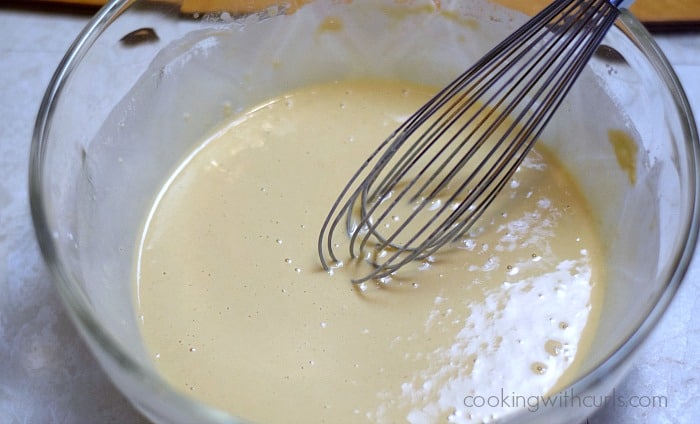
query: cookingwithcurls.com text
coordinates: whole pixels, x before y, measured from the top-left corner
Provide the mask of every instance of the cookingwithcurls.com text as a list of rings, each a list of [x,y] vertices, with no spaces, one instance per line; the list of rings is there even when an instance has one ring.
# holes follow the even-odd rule
[[[500,393],[485,395],[468,395],[463,398],[463,405],[469,409],[478,408],[519,408],[526,409],[532,413],[544,408],[666,408],[668,404],[668,397],[663,395],[629,394],[618,394],[614,389],[611,393],[604,395],[578,394],[572,389],[550,395],[523,395],[501,389]]]

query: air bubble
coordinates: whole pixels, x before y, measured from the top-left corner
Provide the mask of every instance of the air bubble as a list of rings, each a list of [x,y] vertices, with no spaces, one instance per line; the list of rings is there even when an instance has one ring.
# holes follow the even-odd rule
[[[534,373],[540,375],[544,375],[547,371],[547,366],[544,364],[540,362],[536,362],[532,364],[531,368]]]
[[[476,242],[472,239],[467,239],[463,241],[463,243],[464,247],[468,250],[474,250],[474,249],[476,246]]]
[[[449,422],[462,418],[464,414],[463,411],[462,411],[458,409],[454,409],[452,413],[448,418],[452,421]]]
[[[556,356],[560,354],[563,348],[563,346],[561,342],[554,340],[549,340],[545,343],[544,347],[545,351],[549,354],[553,356]]]

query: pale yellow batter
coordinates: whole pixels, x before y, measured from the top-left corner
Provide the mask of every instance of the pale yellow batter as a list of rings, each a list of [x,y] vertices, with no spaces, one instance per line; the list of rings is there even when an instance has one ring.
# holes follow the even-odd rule
[[[419,264],[385,283],[351,284],[352,266],[328,273],[322,269],[315,249],[320,225],[339,190],[374,146],[432,95],[433,89],[395,82],[362,80],[339,82],[305,88],[260,105],[215,132],[184,161],[158,195],[146,222],[136,270],[138,303],[144,338],[158,370],[176,387],[209,404],[255,422],[476,422],[518,411],[513,405],[470,406],[467,397],[509,395],[527,396],[549,393],[572,380],[577,362],[589,346],[600,306],[603,280],[599,241],[589,211],[576,186],[557,161],[543,150],[533,151],[484,220],[457,248],[441,252],[433,264]]]

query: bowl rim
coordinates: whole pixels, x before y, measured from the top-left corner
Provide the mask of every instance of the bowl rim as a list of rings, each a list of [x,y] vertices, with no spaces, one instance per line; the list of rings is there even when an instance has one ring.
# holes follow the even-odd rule
[[[111,0],[106,3],[88,22],[78,35],[61,60],[48,85],[40,105],[35,123],[30,147],[28,185],[30,212],[36,237],[40,250],[61,300],[68,315],[101,367],[113,382],[114,378],[102,362],[104,356],[97,353],[102,353],[127,373],[128,377],[164,396],[167,400],[177,402],[199,416],[210,418],[211,422],[230,423],[243,423],[241,420],[217,409],[199,402],[175,389],[160,376],[130,356],[117,340],[101,327],[97,320],[93,318],[88,301],[82,293],[73,288],[70,275],[60,262],[52,233],[43,196],[43,186],[44,174],[42,166],[46,152],[49,129],[56,104],[66,83],[89,49],[109,25],[138,0]],[[148,409],[120,388],[120,392],[132,402],[140,411],[148,416]]]
[[[66,83],[87,52],[104,30],[137,0],[113,0],[101,8],[90,20],[74,41],[59,64],[49,83],[39,108],[34,128],[30,149],[28,182],[30,211],[39,248],[66,310],[71,319],[109,377],[114,379],[102,362],[104,355],[126,372],[130,379],[157,392],[168,400],[176,402],[191,412],[215,422],[240,423],[241,419],[198,401],[177,390],[162,377],[130,355],[108,331],[104,330],[93,316],[88,301],[83,294],[74,288],[71,275],[58,258],[57,246],[52,235],[43,192],[49,189],[44,186],[45,178],[42,165],[45,157],[53,113]],[[684,124],[687,134],[685,143],[692,154],[687,159],[689,169],[694,178],[684,190],[693,195],[692,208],[684,224],[686,237],[671,261],[676,265],[648,315],[620,345],[587,372],[562,390],[572,390],[578,393],[585,393],[595,386],[603,377],[621,368],[634,354],[659,322],[681,284],[693,257],[698,239],[700,208],[700,140],[689,102],[672,67],[650,33],[632,14],[623,10],[615,24],[627,30],[627,36],[637,41],[637,46],[650,60],[675,101],[680,117],[686,120]],[[508,422],[524,418],[527,410],[505,415],[504,420]],[[148,409],[127,393],[122,392],[135,406],[148,416]]]

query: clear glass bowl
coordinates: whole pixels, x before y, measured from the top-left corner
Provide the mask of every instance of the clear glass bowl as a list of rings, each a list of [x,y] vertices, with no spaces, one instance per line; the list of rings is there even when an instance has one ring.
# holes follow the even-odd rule
[[[239,422],[235,417],[201,404],[167,384],[153,369],[140,337],[133,302],[132,274],[135,242],[147,207],[165,177],[199,138],[232,113],[299,85],[364,75],[400,78],[440,85],[448,82],[527,17],[483,1],[441,1],[443,13],[431,13],[431,2],[312,1],[273,5],[273,1],[221,1],[205,11],[196,0],[140,1],[121,0],[108,4],[92,19],[65,56],[49,86],[39,112],[31,151],[30,178],[31,209],[40,246],[70,315],[108,375],[144,415],[157,422]],[[696,245],[698,204],[698,136],[688,103],[674,73],[650,35],[634,17],[624,12],[540,141],[558,153],[578,179],[597,216],[606,244],[610,283],[595,344],[576,383],[567,389],[580,396],[604,396],[619,382],[635,352],[657,322],[681,282]],[[567,406],[543,407],[509,416],[513,422],[572,422],[591,414],[592,408]],[[634,168],[636,183],[631,185],[608,140],[608,129],[621,129],[632,136],[639,152]],[[329,33],[325,43],[312,44],[319,24]],[[342,31],[331,23],[321,25],[328,17],[343,18]]]

